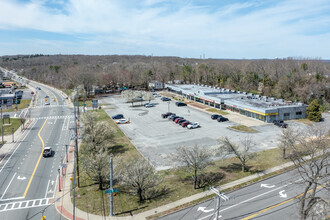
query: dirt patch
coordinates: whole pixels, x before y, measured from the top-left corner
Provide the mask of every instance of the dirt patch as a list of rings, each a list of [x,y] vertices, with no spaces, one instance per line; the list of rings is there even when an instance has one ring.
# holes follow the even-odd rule
[[[190,103],[189,105],[193,106],[194,107],[195,107],[202,109],[206,109],[210,107],[202,104],[196,103]]]

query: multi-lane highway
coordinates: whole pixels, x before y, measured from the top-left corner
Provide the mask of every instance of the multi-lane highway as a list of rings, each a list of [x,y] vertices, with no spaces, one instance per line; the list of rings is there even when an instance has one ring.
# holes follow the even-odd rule
[[[12,149],[6,155],[2,155],[0,162],[0,219],[6,220],[17,219],[40,219],[43,214],[48,219],[64,219],[56,211],[53,203],[55,199],[55,193],[58,188],[58,180],[59,175],[58,170],[61,165],[61,161],[65,160],[66,154],[66,149],[65,145],[69,145],[71,132],[70,129],[74,126],[73,117],[73,109],[68,106],[64,101],[62,96],[57,91],[43,85],[31,82],[29,85],[35,88],[40,86],[41,90],[36,89],[36,99],[35,106],[29,109],[27,116],[30,120],[30,124]],[[44,147],[51,147],[53,152],[51,157],[44,158],[42,154]],[[45,97],[49,95],[50,105],[45,105]]]
[[[246,220],[251,219],[267,219],[271,220],[276,219],[299,219],[299,196],[305,188],[302,180],[299,174],[294,169],[293,171],[287,172],[248,186],[234,191],[225,195],[224,199],[221,199],[221,205],[218,217],[220,219],[242,219]],[[216,215],[215,212],[217,199],[213,199],[171,214],[159,219],[166,220],[171,220],[175,219],[186,220],[214,220]],[[320,186],[317,193],[323,196],[326,195],[329,200],[329,194],[324,188],[324,186]],[[323,212],[322,207],[315,211],[318,212]],[[225,201],[227,196],[230,200]]]

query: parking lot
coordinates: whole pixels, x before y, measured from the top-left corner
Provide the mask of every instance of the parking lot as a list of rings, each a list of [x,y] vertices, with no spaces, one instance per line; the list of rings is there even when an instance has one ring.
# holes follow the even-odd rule
[[[180,145],[191,146],[196,144],[214,148],[217,144],[217,139],[223,136],[227,136],[233,141],[237,141],[249,135],[254,139],[255,145],[252,151],[257,151],[264,150],[276,147],[278,137],[282,130],[272,124],[262,123],[257,126],[251,126],[260,132],[256,133],[247,133],[234,131],[226,128],[230,126],[237,125],[239,121],[245,120],[247,118],[238,114],[234,115],[237,122],[230,121],[226,122],[218,122],[210,118],[211,113],[187,106],[177,107],[174,101],[164,102],[157,98],[150,103],[155,103],[155,107],[147,108],[143,106],[132,107],[132,103],[127,103],[117,95],[102,98],[99,103],[108,103],[112,105],[112,109],[105,109],[109,116],[117,114],[123,114],[125,118],[130,120],[130,124],[122,124],[118,125],[120,128],[136,147],[158,170],[170,168],[172,163],[170,157],[170,153],[175,153],[175,149]],[[183,117],[191,122],[198,122],[202,128],[190,129],[184,128],[177,124],[161,117],[161,114],[169,111]],[[295,124],[299,124],[295,122],[289,122],[289,126]],[[228,115],[229,119],[234,116]],[[136,106],[142,103],[135,103]]]

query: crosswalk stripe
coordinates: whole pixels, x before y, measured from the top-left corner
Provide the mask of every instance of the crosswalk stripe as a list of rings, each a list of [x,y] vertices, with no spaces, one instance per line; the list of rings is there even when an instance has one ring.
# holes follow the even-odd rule
[[[3,212],[13,210],[23,209],[37,207],[45,206],[49,205],[49,198],[42,198],[44,199],[27,200],[28,201],[13,202],[4,204],[0,204],[0,212]]]
[[[48,116],[42,117],[30,118],[33,120],[49,119],[60,119],[71,118],[75,117],[72,115],[69,115],[65,116]]]

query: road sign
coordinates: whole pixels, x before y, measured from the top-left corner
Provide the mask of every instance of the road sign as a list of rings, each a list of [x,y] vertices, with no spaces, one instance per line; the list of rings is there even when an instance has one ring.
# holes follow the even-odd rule
[[[82,106],[86,107],[85,106],[87,105],[83,103]]]
[[[106,195],[108,193],[117,193],[119,191],[118,188],[113,188],[115,189],[109,189],[105,190]]]
[[[98,100],[92,100],[92,107],[97,109],[98,107]]]

